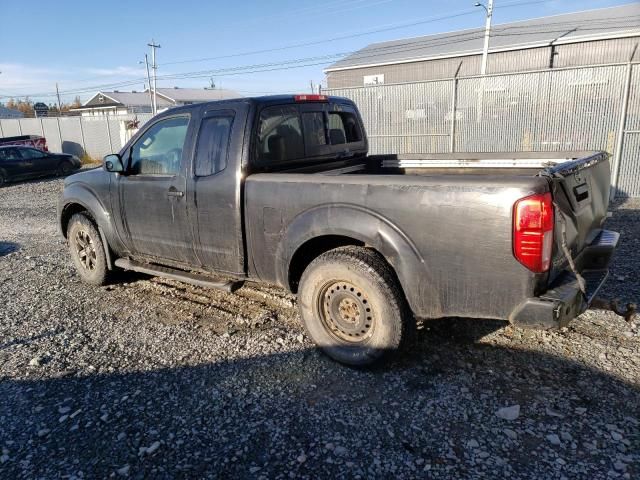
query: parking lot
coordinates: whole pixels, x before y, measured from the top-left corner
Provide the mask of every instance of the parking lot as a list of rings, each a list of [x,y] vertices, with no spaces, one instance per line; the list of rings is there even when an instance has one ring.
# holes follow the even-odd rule
[[[640,474],[640,328],[609,312],[590,310],[560,332],[520,331],[499,322],[453,319],[424,322],[413,348],[384,365],[364,370],[346,368],[317,353],[299,323],[294,298],[280,289],[247,285],[233,295],[141,275],[123,274],[108,287],[93,287],[80,283],[56,229],[56,201],[63,184],[61,179],[48,179],[0,188],[0,478],[140,478],[213,477],[268,478],[424,478],[638,478]],[[640,202],[637,198],[616,206],[607,226],[623,235],[603,296],[636,302],[640,296]]]

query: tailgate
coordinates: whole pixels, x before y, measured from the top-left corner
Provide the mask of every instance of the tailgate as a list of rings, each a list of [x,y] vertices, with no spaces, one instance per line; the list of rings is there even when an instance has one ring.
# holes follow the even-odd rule
[[[553,197],[555,205],[555,242],[553,254],[550,280],[554,279],[568,267],[569,263],[562,244],[564,239],[573,260],[579,259],[581,252],[588,246],[599,240],[606,215],[609,201],[610,177],[609,156],[603,152],[596,152],[589,156],[566,162],[547,169],[543,174],[550,178]],[[576,260],[576,269],[581,272],[584,266]]]

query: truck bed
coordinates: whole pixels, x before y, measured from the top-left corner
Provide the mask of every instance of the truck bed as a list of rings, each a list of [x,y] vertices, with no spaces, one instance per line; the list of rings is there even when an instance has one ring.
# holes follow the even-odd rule
[[[406,279],[400,278],[414,312],[422,317],[463,316],[507,319],[524,297],[541,294],[566,272],[568,259],[561,243],[566,242],[571,255],[576,256],[600,235],[608,204],[609,168],[606,154],[599,152],[572,152],[561,156],[556,153],[423,155],[376,155],[248,176],[245,182],[245,204],[249,251],[262,253],[252,258],[252,267],[259,278],[286,285],[289,272],[278,271],[278,265],[286,264],[289,253],[286,249],[299,244],[300,239],[287,238],[298,231],[311,236],[321,236],[323,230],[364,240],[379,237],[381,244],[400,245],[403,251],[393,266],[400,272],[409,272]],[[551,271],[541,274],[530,273],[514,258],[512,250],[513,206],[518,199],[551,190],[554,201],[556,231]]]

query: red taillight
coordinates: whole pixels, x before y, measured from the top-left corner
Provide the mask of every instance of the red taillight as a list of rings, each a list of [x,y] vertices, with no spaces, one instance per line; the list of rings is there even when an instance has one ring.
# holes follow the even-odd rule
[[[314,94],[301,94],[299,95],[295,95],[294,98],[296,102],[323,102],[327,101],[328,97],[326,95]]]
[[[554,214],[551,194],[549,192],[522,198],[515,203],[513,211],[513,249],[515,258],[533,272],[540,273],[545,272],[550,268],[553,242]]]

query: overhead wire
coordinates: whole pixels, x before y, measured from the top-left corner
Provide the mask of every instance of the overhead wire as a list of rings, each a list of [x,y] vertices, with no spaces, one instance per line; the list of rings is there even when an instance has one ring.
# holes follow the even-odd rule
[[[425,36],[423,40],[410,39],[368,47],[359,51],[342,52],[310,57],[305,57],[259,64],[253,64],[214,69],[159,75],[157,80],[170,80],[196,78],[200,78],[213,75],[220,75],[229,76],[241,74],[249,74],[308,67],[326,64],[338,58],[347,58],[352,61],[378,57],[382,55],[405,53],[420,50],[429,47],[462,43],[481,38],[484,34],[484,29],[470,29],[460,32],[454,32],[448,35],[436,34],[439,38],[429,38],[434,35]],[[575,25],[570,22],[552,22],[537,30],[531,32],[532,25],[513,25],[495,26],[492,32],[492,37],[524,35],[529,35],[541,33],[565,33],[567,30],[557,28]],[[67,90],[61,90],[59,94],[66,95],[91,92],[102,89],[117,88],[139,84],[147,79],[142,77],[125,81],[90,86]],[[597,30],[609,24],[612,19],[619,23],[620,18],[600,18],[587,22],[591,27],[580,27],[581,31]],[[53,97],[56,92],[37,92],[19,96],[42,97]],[[625,19],[633,23],[638,16],[630,16]],[[10,95],[0,95],[0,98],[10,98]]]

